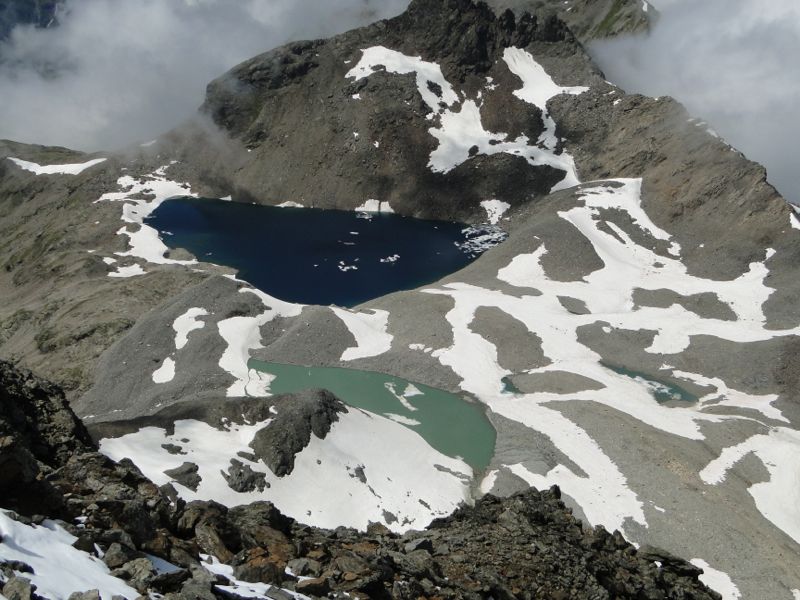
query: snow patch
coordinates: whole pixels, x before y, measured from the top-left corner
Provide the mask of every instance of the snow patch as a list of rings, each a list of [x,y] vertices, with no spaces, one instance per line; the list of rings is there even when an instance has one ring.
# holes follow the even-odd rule
[[[168,383],[174,379],[176,372],[174,358],[168,357],[164,359],[162,364],[152,375],[152,379],[154,383],[159,384]]]
[[[779,427],[771,429],[767,434],[755,435],[739,444],[723,449],[719,457],[711,461],[699,474],[704,483],[715,485],[722,484],[729,472],[737,463],[750,454],[756,455],[770,474],[769,480],[751,485],[748,491],[755,501],[756,507],[767,519],[800,544],[800,489],[797,466],[800,462],[800,432],[788,428]]]
[[[332,312],[345,324],[356,341],[356,346],[348,348],[343,352],[340,360],[347,361],[376,356],[384,353],[390,350],[393,336],[387,332],[389,315],[388,311],[374,310],[370,313],[366,312],[356,312],[336,307],[331,307]]]
[[[124,252],[116,252],[120,256],[130,256],[155,264],[191,265],[198,264],[196,260],[183,261],[166,258],[165,255],[169,250],[160,238],[158,232],[153,228],[144,224],[144,220],[167,199],[178,196],[195,196],[187,184],[174,182],[166,178],[166,169],[171,165],[165,165],[148,175],[138,178],[125,175],[117,180],[117,184],[123,191],[106,193],[94,202],[114,201],[123,203],[121,220],[126,224],[116,234],[129,237],[129,249]],[[141,199],[142,195],[154,197],[150,201]],[[110,276],[132,276],[110,274]]]
[[[487,214],[488,222],[493,225],[497,224],[505,212],[510,208],[511,204],[495,199],[483,201],[479,204],[483,207]]]
[[[353,209],[357,212],[376,213],[394,213],[394,210],[390,206],[389,202],[376,200],[377,199],[368,199],[361,205]]]
[[[414,431],[389,419],[349,407],[332,426],[324,440],[312,435],[309,445],[296,455],[294,471],[289,475],[277,478],[262,462],[252,462],[237,454],[253,452],[249,446],[258,430],[272,426],[270,421],[240,425],[230,423],[222,430],[196,420],[177,420],[172,434],[159,427],[147,427],[123,437],[100,440],[101,452],[116,460],[129,456],[156,485],[171,483],[185,500],[212,500],[231,506],[269,499],[283,513],[309,525],[332,528],[342,525],[364,530],[370,522],[382,522],[394,531],[424,528],[433,518],[447,515],[461,503],[471,503],[469,487],[473,472],[466,463],[435,451]],[[230,466],[232,458],[265,475],[270,487],[262,492],[237,492],[229,487],[223,475]],[[197,464],[201,482],[195,492],[170,479],[164,472],[181,465],[185,460]],[[186,454],[173,456],[161,446],[170,443],[178,444]],[[402,448],[403,452],[386,452],[386,448]]]
[[[146,272],[139,264],[135,264],[130,266],[122,266],[118,267],[116,271],[109,273],[108,276],[114,278],[127,278],[136,276],[146,274]]]
[[[90,168],[107,160],[106,158],[94,159],[84,163],[72,164],[48,165],[40,165],[36,163],[22,160],[17,158],[6,157],[12,162],[22,169],[29,171],[37,175],[77,175]]]
[[[302,310],[302,305],[285,302],[272,297],[256,289],[247,287],[239,289],[239,293],[250,293],[256,295],[262,302],[266,308],[265,312],[255,317],[236,316],[218,322],[217,326],[220,335],[227,345],[218,363],[222,369],[234,377],[235,381],[227,390],[227,397],[255,396],[260,397],[268,395],[267,389],[261,378],[248,368],[247,364],[249,360],[251,351],[263,347],[261,343],[260,327],[278,317],[289,317],[298,316]],[[254,385],[249,385],[253,381]]]
[[[721,594],[723,600],[738,600],[742,598],[741,594],[737,586],[733,582],[728,574],[713,568],[703,559],[695,558],[688,561],[692,564],[700,568],[705,572],[699,576],[699,580],[707,586]]]
[[[383,67],[387,73],[402,74],[415,73],[418,90],[423,100],[431,110],[437,113],[442,110],[440,103],[449,106],[458,101],[458,96],[448,81],[444,77],[439,64],[425,61],[420,57],[408,56],[380,45],[362,50],[362,56],[358,63],[345,76],[357,80],[371,76],[378,67]],[[441,97],[432,91],[429,82],[441,90]]]
[[[184,348],[188,342],[188,337],[191,332],[205,327],[205,323],[197,317],[206,316],[209,314],[207,310],[199,307],[194,307],[189,309],[174,321],[172,327],[176,333],[175,340],[175,344],[176,350],[180,350]]]
[[[111,600],[112,596],[119,595],[129,600],[140,597],[138,592],[125,584],[122,580],[111,576],[107,567],[102,561],[71,546],[78,539],[52,521],[47,520],[40,526],[23,524],[10,518],[9,511],[0,510],[0,561],[21,561],[32,567],[34,573],[19,573],[37,586],[36,593],[46,598],[58,600],[68,597],[71,593],[98,589],[103,600]]]

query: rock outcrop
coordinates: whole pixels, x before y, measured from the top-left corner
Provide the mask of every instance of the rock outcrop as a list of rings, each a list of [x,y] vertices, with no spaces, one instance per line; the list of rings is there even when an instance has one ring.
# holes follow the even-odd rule
[[[282,398],[278,404],[280,408],[270,427],[260,430],[251,443],[255,456],[262,460],[276,476],[290,475],[294,467],[294,456],[307,446],[312,434],[323,440],[330,430],[332,423],[339,419],[337,414],[346,410],[343,404],[332,394],[325,390],[310,390]]]

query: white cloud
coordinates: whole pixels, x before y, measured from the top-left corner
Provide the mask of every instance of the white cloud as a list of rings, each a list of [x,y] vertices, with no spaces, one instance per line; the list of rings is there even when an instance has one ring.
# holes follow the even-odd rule
[[[641,92],[652,96],[671,95],[684,103],[693,115],[707,120],[715,130],[749,157],[767,166],[769,180],[789,199],[800,203],[800,184],[797,180],[796,140],[800,137],[800,118],[797,107],[800,89],[800,2],[793,0],[652,0],[663,15],[650,35],[592,44],[591,51],[610,79],[630,92]]]
[[[88,150],[113,148],[133,142],[149,140],[189,117],[202,102],[206,84],[239,62],[291,40],[324,37],[402,12],[409,0],[185,0],[69,0],[69,12],[60,18],[60,27],[44,30],[18,26],[8,43],[0,47],[0,89],[3,95],[0,116],[0,137],[34,143],[63,145]]]

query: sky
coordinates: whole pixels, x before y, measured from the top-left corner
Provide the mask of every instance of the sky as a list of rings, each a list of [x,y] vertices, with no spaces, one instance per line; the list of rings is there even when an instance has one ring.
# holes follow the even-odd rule
[[[96,0],[68,0],[69,13],[61,15],[59,27],[46,30],[18,27],[0,52],[0,138],[96,151],[150,140],[191,116],[202,102],[206,84],[243,60],[293,39],[323,37],[402,12],[409,0]],[[800,134],[800,0],[650,0],[662,14],[650,35],[594,44],[589,49],[611,80],[630,92],[672,96],[684,103],[693,115],[705,119],[720,134],[749,157],[766,165],[770,181],[788,198],[800,203],[800,187],[794,175],[799,165],[793,145]]]
[[[724,138],[748,157],[767,166],[768,179],[789,200],[800,204],[800,154],[795,147],[800,135],[800,0],[649,0],[661,11],[661,16],[650,35],[593,44],[589,49],[610,80],[630,92],[640,92],[652,96],[670,95],[681,101],[694,116],[704,119]]]

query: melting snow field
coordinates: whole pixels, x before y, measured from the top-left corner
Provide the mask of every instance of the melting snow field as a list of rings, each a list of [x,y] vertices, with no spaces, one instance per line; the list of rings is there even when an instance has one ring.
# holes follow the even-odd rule
[[[22,169],[29,171],[37,175],[77,175],[90,168],[107,160],[106,158],[93,159],[84,163],[72,164],[46,165],[41,165],[16,158],[8,157],[8,160],[12,162]]]
[[[448,515],[461,503],[470,501],[469,486],[473,471],[464,462],[436,452],[417,434],[392,420],[351,407],[333,425],[325,440],[312,435],[309,445],[296,456],[294,470],[289,476],[277,477],[261,462],[252,461],[240,455],[252,452],[251,443],[257,431],[270,426],[271,421],[242,425],[230,424],[222,431],[202,422],[191,420],[178,421],[171,436],[162,428],[148,427],[119,438],[101,440],[101,452],[115,460],[131,457],[144,474],[158,485],[171,482],[185,500],[213,500],[231,506],[262,500],[270,500],[284,513],[304,523],[330,528],[342,525],[365,529],[370,522],[381,522],[396,531],[425,527],[434,517]],[[230,488],[224,476],[234,459],[263,475],[270,487],[261,492],[238,492]],[[197,463],[202,480],[196,492],[172,480],[164,471],[178,467],[185,461]],[[163,448],[162,444],[173,444],[182,448],[182,455],[174,455]],[[387,448],[398,449],[388,453]]]
[[[356,312],[336,307],[331,307],[332,312],[343,321],[356,340],[356,346],[346,349],[341,357],[341,361],[347,361],[375,356],[385,353],[390,349],[393,337],[387,330],[389,315],[387,311],[375,310],[372,314],[364,312]]]
[[[118,235],[126,235],[129,239],[129,249],[124,252],[117,252],[117,256],[137,258],[152,264],[180,264],[184,265],[197,264],[196,260],[181,261],[164,257],[169,250],[160,238],[157,231],[143,222],[166,199],[176,196],[194,196],[188,185],[168,180],[165,174],[170,165],[165,165],[149,175],[138,180],[128,175],[118,178],[117,185],[124,191],[107,193],[95,202],[102,202],[106,201],[123,202],[122,221],[127,224],[118,231]],[[109,274],[110,277],[130,277],[147,273],[139,264],[127,267],[119,267],[116,271]],[[141,195],[152,196],[152,200],[142,200]]]
[[[574,95],[588,91],[586,87],[559,87],[527,51],[517,48],[507,48],[504,54],[504,60],[510,70],[521,79],[523,87],[513,93],[519,98],[539,108],[542,112],[545,129],[537,141],[531,141],[525,134],[511,140],[505,133],[487,131],[483,125],[478,100],[463,99],[445,78],[439,65],[380,46],[364,49],[359,62],[345,76],[357,80],[368,77],[380,67],[389,73],[404,74],[415,73],[418,91],[431,112],[427,118],[434,122],[438,117],[439,125],[428,130],[440,144],[431,154],[428,167],[434,172],[447,173],[472,157],[470,150],[477,146],[479,154],[489,155],[503,153],[521,156],[534,166],[546,165],[565,172],[565,176],[551,191],[567,188],[578,184],[574,160],[566,151],[557,152],[556,125],[547,110],[547,101],[560,94]],[[441,96],[434,93],[431,89],[441,89]]]
[[[0,561],[20,561],[33,567],[34,573],[17,573],[37,586],[36,593],[48,599],[58,600],[67,598],[71,592],[83,592],[95,589],[99,590],[103,600],[111,600],[112,596],[119,595],[129,600],[139,598],[139,593],[119,579],[111,576],[106,565],[100,560],[71,546],[77,539],[52,521],[46,521],[40,526],[25,525],[12,519],[6,511],[0,510]]]

